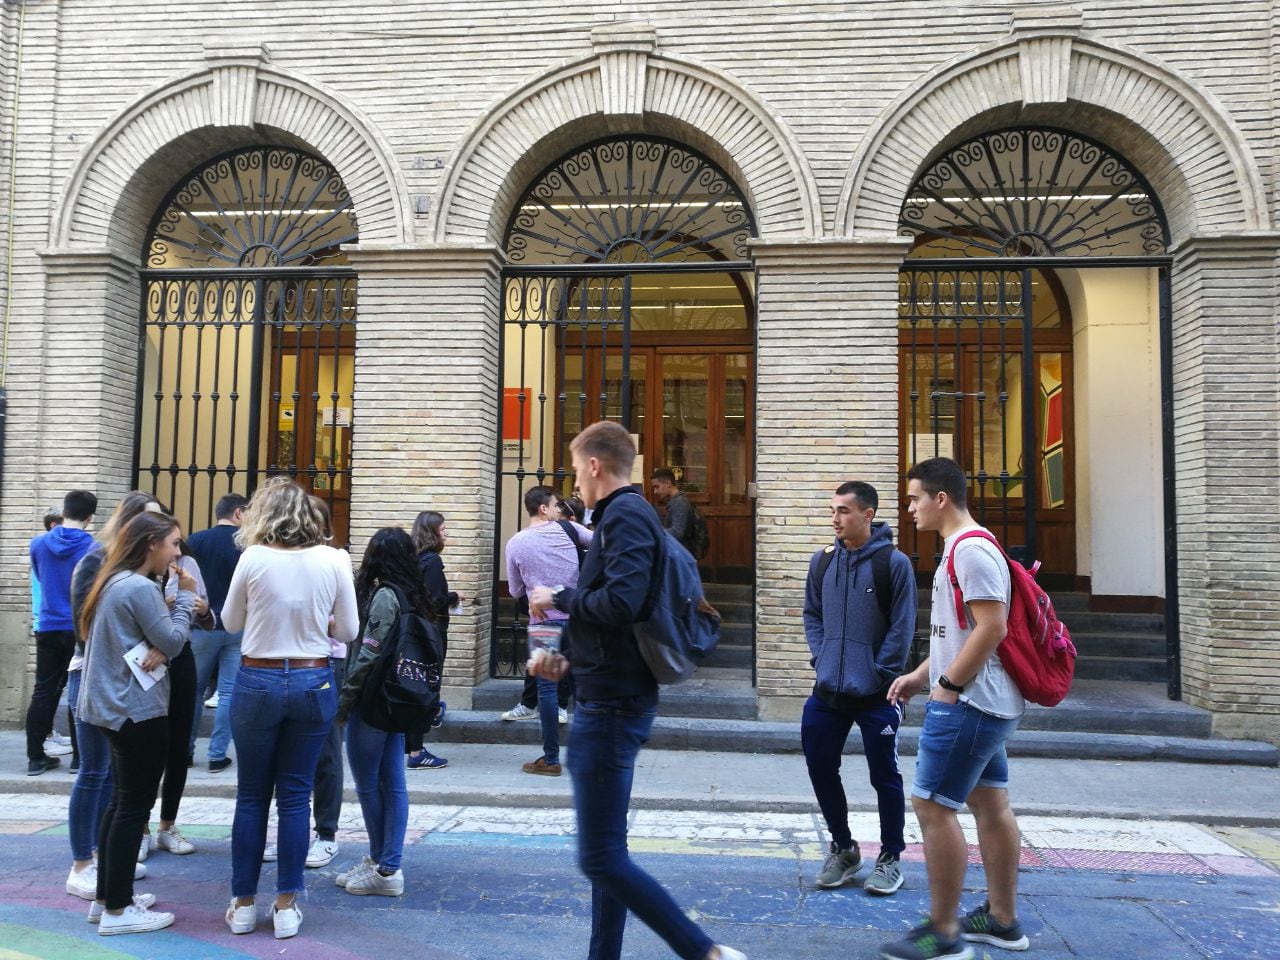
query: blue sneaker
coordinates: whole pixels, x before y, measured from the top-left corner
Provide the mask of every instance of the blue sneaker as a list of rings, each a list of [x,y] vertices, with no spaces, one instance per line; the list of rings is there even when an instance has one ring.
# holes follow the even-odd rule
[[[430,729],[436,729],[442,726],[447,712],[447,703],[441,699],[438,710],[431,722]]]
[[[973,950],[961,937],[947,937],[935,928],[932,923],[926,923],[909,932],[904,939],[882,946],[880,955],[883,960],[972,960]]]
[[[424,749],[419,754],[410,754],[407,760],[407,767],[410,769],[438,769],[446,767],[448,763],[447,759],[440,757],[434,755]]]

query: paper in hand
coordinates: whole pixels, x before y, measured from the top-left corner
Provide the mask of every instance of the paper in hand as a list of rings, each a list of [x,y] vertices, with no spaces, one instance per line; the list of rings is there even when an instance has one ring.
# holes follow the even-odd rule
[[[167,674],[167,664],[162,663],[150,671],[144,670],[141,665],[151,648],[146,642],[142,641],[126,652],[124,657],[131,671],[144,691],[149,690]]]

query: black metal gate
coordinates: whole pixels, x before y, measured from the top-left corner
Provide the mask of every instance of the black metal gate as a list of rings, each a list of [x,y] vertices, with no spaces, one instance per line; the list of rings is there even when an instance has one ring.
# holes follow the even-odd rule
[[[134,471],[138,485],[170,505],[188,532],[212,524],[215,501],[228,491],[249,495],[266,476],[288,475],[325,500],[333,517],[335,546],[346,544],[350,506],[352,407],[357,280],[353,271],[332,269],[240,270],[156,270],[143,274],[138,403]]]
[[[598,419],[610,419],[631,427],[633,402],[630,363],[631,269],[566,267],[533,269],[509,268],[502,277],[501,366],[507,384],[501,409],[495,563],[505,564],[505,542],[528,523],[522,496],[531,487],[545,483],[567,498],[575,488],[568,444],[585,426]],[[494,677],[522,675],[525,658],[525,628],[514,600],[506,596],[495,576],[490,672]]]
[[[1011,554],[1028,564],[1036,558],[1037,444],[1034,352],[1032,348],[1031,269],[984,268],[972,263],[908,261],[900,272],[899,309],[903,385],[902,400],[907,425],[902,438],[904,470],[929,457],[947,456],[965,465],[970,482],[971,509],[977,520],[995,531]],[[919,534],[911,523],[903,523],[902,544],[914,561],[932,552],[935,565],[941,558],[941,540],[933,533]]]

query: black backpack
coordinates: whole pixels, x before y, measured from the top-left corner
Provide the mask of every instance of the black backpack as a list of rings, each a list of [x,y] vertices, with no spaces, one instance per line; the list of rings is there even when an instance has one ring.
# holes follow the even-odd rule
[[[426,733],[439,708],[444,649],[442,638],[436,625],[413,609],[403,591],[394,585],[382,584],[395,593],[400,613],[377,659],[366,675],[359,701],[359,715],[364,722],[377,729],[393,733]]]
[[[705,518],[695,505],[690,502],[691,515],[686,547],[696,560],[700,561],[706,558],[709,551],[710,543],[709,529]]]

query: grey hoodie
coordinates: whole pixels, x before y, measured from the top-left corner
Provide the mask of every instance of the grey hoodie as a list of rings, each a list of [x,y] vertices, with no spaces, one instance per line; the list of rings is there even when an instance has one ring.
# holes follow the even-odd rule
[[[909,557],[894,549],[891,530],[886,523],[875,522],[868,541],[852,552],[837,538],[834,554],[820,586],[816,581],[817,569],[825,549],[813,554],[808,572],[803,615],[806,636],[816,674],[815,694],[837,706],[840,699],[882,696],[890,682],[904,670],[916,624],[917,604],[915,577]],[[871,556],[881,550],[892,550],[890,565],[892,596],[889,621],[885,620],[876,594]]]

